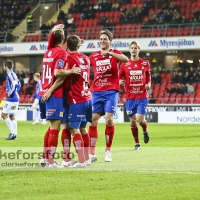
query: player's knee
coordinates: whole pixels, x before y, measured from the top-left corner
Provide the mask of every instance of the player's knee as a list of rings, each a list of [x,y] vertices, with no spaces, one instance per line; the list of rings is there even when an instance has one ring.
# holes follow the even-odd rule
[[[106,123],[108,126],[112,126],[113,124],[113,120],[109,118],[107,120],[106,118]]]
[[[140,125],[141,126],[145,125],[144,124],[144,120],[142,120],[138,122]]]
[[[93,126],[97,126],[98,124],[98,119],[96,118],[92,118],[92,122],[91,125]]]
[[[8,115],[2,112],[1,114],[1,118],[5,119],[7,116]]]
[[[131,126],[136,126],[137,125],[137,121],[135,120],[133,120],[130,122]]]

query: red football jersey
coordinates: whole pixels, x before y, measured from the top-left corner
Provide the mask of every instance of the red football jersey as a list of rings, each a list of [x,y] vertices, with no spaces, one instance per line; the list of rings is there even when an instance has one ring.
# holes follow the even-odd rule
[[[45,92],[52,86],[56,79],[56,78],[54,75],[55,68],[61,70],[65,68],[66,63],[67,59],[67,55],[66,51],[61,48],[62,47],[56,46],[58,47],[51,48],[47,51],[46,52],[43,58],[42,67],[42,68],[41,86],[42,86],[40,93],[40,96],[44,95]],[[62,96],[63,98],[63,89],[62,85],[56,89],[52,94],[52,96],[61,98]]]
[[[147,98],[148,96],[147,90],[146,90],[145,86],[146,84],[151,82],[150,66],[148,61],[141,58],[140,57],[138,61],[132,61],[130,58],[128,62],[122,64],[120,68],[119,77],[120,79],[124,79],[125,84],[126,98],[127,99],[136,99]]]
[[[78,53],[72,53],[68,56],[66,68],[64,69],[70,69],[75,65],[81,68],[81,75],[73,74],[67,77],[65,82],[65,86],[67,97],[68,103],[70,104],[74,104],[78,103],[85,102],[92,99],[92,98],[89,86],[90,68],[90,62],[89,58],[85,55],[81,53],[77,52]]]
[[[99,51],[91,54],[89,58],[94,71],[93,90],[93,92],[100,91],[111,90],[115,90],[119,91],[119,78],[118,74],[119,68],[119,64],[120,62],[118,60],[111,56],[102,56],[101,51]],[[123,54],[119,51],[114,49],[115,50],[110,49],[109,51],[111,52],[111,51],[117,54]]]

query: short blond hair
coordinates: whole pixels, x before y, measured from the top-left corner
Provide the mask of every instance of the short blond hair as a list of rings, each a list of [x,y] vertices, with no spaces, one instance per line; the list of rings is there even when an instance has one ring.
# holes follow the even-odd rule
[[[129,49],[132,44],[136,44],[139,49],[140,49],[140,44],[138,42],[134,41],[132,41],[129,46]]]
[[[40,73],[34,73],[33,76],[34,77],[40,78]]]

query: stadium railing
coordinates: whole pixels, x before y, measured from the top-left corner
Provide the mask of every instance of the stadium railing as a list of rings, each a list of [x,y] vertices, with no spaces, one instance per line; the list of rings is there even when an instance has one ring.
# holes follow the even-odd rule
[[[134,38],[153,37],[165,37],[188,36],[196,36],[200,35],[200,22],[198,23],[176,24],[151,25],[141,25],[135,24],[119,25],[119,24],[114,27],[104,27],[99,25],[93,26],[90,27],[86,26],[83,27],[79,26],[76,28],[68,28],[69,35],[70,34],[76,34],[83,38],[87,40],[94,39],[98,39],[98,34],[101,29],[105,29],[106,28],[110,30],[114,35],[114,38],[131,38],[136,37]],[[36,34],[41,36],[35,41],[44,41],[48,40],[48,36],[47,34],[48,30],[43,30],[46,31],[46,32],[42,34],[43,33],[38,33],[39,28],[40,30],[40,25],[38,20],[33,20],[31,30],[27,30],[27,26],[26,28],[25,26],[22,32],[27,34],[26,38],[21,42],[30,42],[34,41],[28,39],[33,37],[31,36]],[[5,32],[0,38],[0,43],[6,42],[6,36],[7,32]],[[21,33],[13,35],[17,38],[20,34]],[[9,24],[9,28],[11,29],[13,25]],[[15,21],[14,23],[19,23],[19,21]]]

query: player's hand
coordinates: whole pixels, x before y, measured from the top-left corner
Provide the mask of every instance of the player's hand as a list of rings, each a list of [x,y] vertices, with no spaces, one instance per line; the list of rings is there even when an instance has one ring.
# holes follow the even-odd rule
[[[120,80],[120,85],[124,86],[124,80]]]
[[[48,90],[42,97],[42,101],[43,103],[47,101],[51,95],[51,92]]]
[[[84,42],[84,39],[80,39],[80,46],[82,46]]]
[[[103,56],[112,56],[113,54],[113,52],[111,52],[108,50],[101,50],[102,57]]]
[[[10,96],[9,92],[7,96],[10,97]]]
[[[53,27],[51,32],[54,32],[59,30],[63,30],[64,28],[64,24],[59,24],[57,25],[56,25]]]
[[[80,74],[81,72],[81,68],[77,67],[76,66],[75,64],[71,69],[72,74]]]
[[[30,100],[31,101],[34,99],[31,97]]]
[[[146,86],[145,86],[148,91],[151,87],[150,84],[146,84]]]

